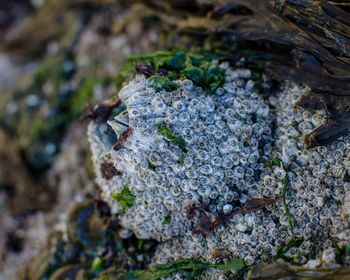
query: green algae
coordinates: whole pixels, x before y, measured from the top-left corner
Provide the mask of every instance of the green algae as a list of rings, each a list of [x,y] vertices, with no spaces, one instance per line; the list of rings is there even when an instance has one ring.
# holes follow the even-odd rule
[[[282,160],[277,158],[275,158],[265,162],[265,167],[268,168],[272,168],[275,166],[283,168],[285,170],[286,174],[283,180],[283,186],[281,194],[282,200],[283,198],[283,204],[285,215],[286,215],[290,231],[294,239],[293,226],[294,228],[294,218],[291,212],[286,198],[289,184],[290,184],[288,174],[288,169],[285,165],[284,167]]]
[[[96,257],[93,262],[91,266],[91,269],[97,273],[98,273],[102,272],[103,268],[103,261],[100,257]]]
[[[282,165],[282,160],[281,160],[277,158],[273,159],[272,159],[265,162],[265,167],[270,168],[274,167],[272,166],[276,166],[280,167],[284,165]]]
[[[165,61],[161,63],[161,60],[159,66],[169,70],[176,71],[180,71],[184,69],[187,57],[186,58],[186,53],[182,52],[178,52],[173,55],[171,55],[168,57],[166,57]]]
[[[207,269],[212,268],[224,271],[225,272],[238,272],[245,268],[245,265],[243,261],[238,259],[232,259],[226,263],[213,264],[209,263],[205,263],[195,259],[183,259],[164,264],[152,266],[146,269],[142,270],[138,270],[126,272],[108,272],[102,275],[97,279],[102,280],[114,279],[123,280],[159,280],[165,277],[171,276],[172,274],[177,272],[181,272],[189,279],[198,279],[201,273]]]
[[[120,211],[123,213],[125,213],[126,209],[132,207],[135,201],[135,197],[131,192],[128,186],[129,185],[125,185],[122,192],[117,194],[112,194],[112,198],[117,200],[120,207]]]
[[[185,160],[186,156],[186,154],[182,154],[179,158],[177,162],[181,164],[183,164]]]
[[[294,235],[293,231],[294,223],[294,218],[290,211],[290,209],[287,201],[286,198],[287,193],[289,184],[289,179],[288,174],[286,169],[286,175],[283,182],[283,186],[282,193],[281,195],[283,199],[283,203],[285,214],[286,214],[289,227],[292,234],[293,237]]]
[[[149,80],[151,83],[150,87],[154,88],[156,92],[160,92],[163,88],[166,91],[170,92],[175,90],[179,88],[179,87],[176,83],[171,81],[170,79],[164,76],[153,76],[149,78]]]
[[[177,145],[185,152],[187,152],[186,147],[186,143],[184,139],[182,137],[174,135],[170,130],[165,124],[158,124],[157,127],[158,130],[160,134],[161,134],[166,138]]]
[[[293,248],[298,247],[305,241],[302,239],[292,238],[289,242],[284,245],[279,245],[277,249],[275,255],[276,258],[288,259],[286,256],[286,254]]]
[[[189,51],[158,51],[150,54],[138,55],[129,56],[128,61],[119,71],[115,79],[115,84],[118,90],[120,89],[124,81],[125,81],[136,72],[135,66],[138,62],[148,66],[144,74],[149,77],[150,82],[154,84],[150,85],[158,92],[163,89],[166,91],[173,91],[177,89],[178,85],[172,81],[182,79],[189,79],[196,85],[201,87],[209,93],[215,93],[216,90],[224,84],[225,78],[225,73],[224,69],[217,65],[213,64],[213,60],[219,58],[219,54],[212,53],[204,51],[193,52]]]
[[[211,93],[215,93],[216,90],[223,85],[225,78],[225,73],[224,69],[207,61],[203,61],[200,66],[188,65],[186,67],[181,73],[184,77],[193,81],[197,85],[202,87],[206,90]]]
[[[335,246],[336,250],[336,254],[337,262],[343,264],[349,265],[350,261],[350,243],[347,243],[342,246],[338,246],[336,243]]]
[[[350,257],[350,244],[346,244],[343,248],[344,252],[343,256],[346,257]]]
[[[192,80],[194,84],[201,87],[208,92],[213,93],[220,87],[223,85],[225,78],[225,73],[224,69],[215,64],[212,63],[212,57],[208,57],[200,54],[196,54],[181,52],[176,52],[174,53],[167,53],[155,54],[150,61],[145,60],[151,63],[155,70],[164,69],[168,72],[164,75],[172,79],[187,79]]]
[[[163,221],[162,222],[163,225],[169,224],[171,221],[171,217],[172,213],[170,210],[165,216]]]
[[[53,65],[50,63],[44,63],[40,65],[34,74],[33,78],[36,83],[40,84],[46,81],[51,77],[54,75],[55,71],[54,65]]]

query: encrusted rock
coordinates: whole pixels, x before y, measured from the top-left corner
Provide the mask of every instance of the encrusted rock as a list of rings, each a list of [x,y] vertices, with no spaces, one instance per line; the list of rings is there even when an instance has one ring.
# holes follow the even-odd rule
[[[235,257],[243,259],[250,264],[271,261],[273,256],[281,254],[299,264],[305,264],[311,256],[327,266],[334,262],[329,250],[345,239],[350,241],[348,229],[350,222],[347,207],[349,184],[343,180],[349,165],[350,140],[348,136],[342,137],[329,146],[306,149],[304,145],[304,136],[320,125],[327,116],[324,110],[313,112],[292,106],[302,95],[308,93],[309,89],[287,82],[277,95],[260,95],[254,89],[249,70],[234,70],[225,63],[219,65],[225,70],[225,83],[212,94],[197,86],[190,80],[181,79],[173,81],[172,88],[159,89],[152,80],[139,75],[118,93],[123,103],[113,111],[107,122],[97,119],[89,125],[88,133],[92,149],[97,181],[102,190],[102,196],[110,204],[113,214],[119,214],[122,226],[134,232],[140,239],[152,238],[161,241],[154,258],[154,263],[164,263],[171,260],[193,257],[212,262],[223,258],[217,255],[218,248],[228,257]],[[206,235],[194,230],[203,216],[213,218],[233,213],[253,198],[284,198],[261,211],[232,215]],[[121,172],[110,177],[102,176],[101,167],[106,162],[113,163],[115,169]],[[190,208],[205,209],[206,216],[197,211],[192,214],[194,218],[189,220],[188,212]]]

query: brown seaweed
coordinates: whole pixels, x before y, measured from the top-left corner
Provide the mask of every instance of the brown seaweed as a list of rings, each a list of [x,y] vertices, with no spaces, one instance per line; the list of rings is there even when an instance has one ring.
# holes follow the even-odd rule
[[[220,225],[225,223],[234,216],[240,214],[245,214],[261,210],[266,207],[274,204],[282,200],[281,196],[278,198],[254,198],[248,201],[247,203],[228,214],[220,214],[210,213],[208,205],[202,206],[195,206],[193,205],[187,208],[187,219],[192,220],[194,217],[197,210],[199,214],[199,219],[197,224],[193,232],[195,234],[201,233],[206,234],[213,230]]]
[[[108,180],[115,176],[121,176],[122,174],[122,172],[116,168],[112,162],[103,162],[100,166],[100,170],[103,177],[104,178]]]
[[[350,127],[350,115],[349,113],[350,97],[346,96],[338,96],[321,92],[318,93],[312,92],[307,95],[302,96],[300,100],[299,99],[295,106],[300,106],[307,109],[312,110],[325,109],[327,113],[327,120],[319,126],[313,131],[305,136],[305,143],[307,148],[311,148],[320,145],[326,145],[331,143],[332,139],[335,139],[345,134],[349,131]]]
[[[117,151],[122,148],[124,144],[127,139],[132,133],[132,128],[130,127],[128,127],[128,129],[122,133],[120,137],[118,138],[117,142],[113,145],[113,149],[116,151]]]

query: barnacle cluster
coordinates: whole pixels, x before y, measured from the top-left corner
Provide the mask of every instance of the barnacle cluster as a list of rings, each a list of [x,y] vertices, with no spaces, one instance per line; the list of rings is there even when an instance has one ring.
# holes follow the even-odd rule
[[[288,177],[288,186],[287,199],[291,218],[288,226],[289,239],[293,238],[301,241],[298,246],[292,248],[285,254],[297,263],[306,264],[312,267],[319,265],[331,266],[336,264],[339,250],[348,246],[350,242],[350,217],[349,204],[350,194],[349,171],[350,136],[340,137],[330,145],[316,147],[308,150],[304,146],[303,137],[320,125],[327,119],[327,111],[319,110],[313,112],[300,108],[293,110],[293,106],[308,89],[302,89],[289,83],[279,97],[270,97],[270,104],[276,108],[276,142],[272,153],[274,157],[279,157],[282,161]],[[263,175],[263,181],[268,176],[280,189],[282,184],[280,174],[281,170],[277,167],[273,167],[271,172],[267,170]],[[288,215],[281,215],[275,226],[271,226],[269,230],[278,229],[283,225],[288,224]],[[280,235],[275,242],[283,243]],[[273,191],[270,184],[269,189],[266,195]],[[261,193],[265,191],[263,186]]]
[[[142,239],[152,238],[160,241],[154,259],[155,263],[191,257],[213,262],[234,257],[243,259],[247,265],[269,261],[276,255],[310,266],[335,265],[337,250],[350,242],[350,183],[344,181],[349,166],[350,138],[346,136],[339,139],[329,146],[305,150],[303,136],[321,124],[326,115],[325,111],[312,112],[292,106],[309,89],[287,82],[278,94],[263,96],[255,91],[250,70],[244,69],[233,70],[228,64],[212,61],[214,65],[219,66],[225,73],[225,82],[213,92],[209,92],[188,79],[173,80],[174,87],[161,89],[155,80],[139,74],[118,93],[123,103],[114,109],[107,122],[97,119],[89,125],[88,135],[91,144],[98,183],[102,190],[102,196],[110,205],[113,213],[119,214],[122,225]],[[195,211],[193,220],[188,218],[188,210],[194,206],[204,206],[212,216],[229,215],[254,198],[281,198],[277,203],[259,211],[234,215],[208,233],[193,232],[200,219],[200,211]],[[128,202],[120,198],[127,197]],[[102,166],[109,166],[108,171]]]
[[[232,71],[225,65],[220,65],[227,68],[226,83],[223,88],[218,88],[214,94],[208,94],[199,87],[194,86],[191,80],[177,80],[178,89],[171,92],[156,92],[143,76],[136,78],[118,94],[128,109],[109,119],[106,124],[92,124],[90,128],[90,137],[93,143],[97,143],[94,130],[105,127],[107,133],[114,133],[117,139],[128,130],[132,131],[121,148],[117,150],[112,148],[112,142],[99,143],[95,155],[99,167],[106,161],[113,162],[115,169],[122,171],[123,175],[110,178],[99,177],[99,182],[104,191],[103,195],[112,205],[113,212],[118,213],[120,209],[120,203],[112,198],[114,194],[122,192],[122,187],[127,185],[136,198],[134,206],[121,217],[124,226],[133,230],[141,238],[153,238],[161,240],[189,233],[193,227],[186,217],[186,207],[195,204],[207,204],[212,213],[221,212],[227,214],[237,207],[245,203],[249,196],[254,196],[255,181],[264,166],[263,161],[267,157],[259,146],[259,143],[269,143],[271,131],[269,127],[270,120],[268,107],[257,93],[251,91],[252,83],[236,85],[238,78],[249,75],[251,71]],[[163,220],[171,210],[171,222],[164,226]]]

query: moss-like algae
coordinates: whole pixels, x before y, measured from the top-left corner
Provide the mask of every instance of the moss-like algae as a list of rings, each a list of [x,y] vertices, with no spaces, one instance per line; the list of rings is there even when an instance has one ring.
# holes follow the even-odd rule
[[[163,221],[162,224],[165,225],[170,223],[171,221],[171,216],[172,212],[170,210],[165,216]]]
[[[119,204],[120,210],[123,214],[126,210],[126,209],[132,207],[135,201],[135,197],[131,192],[128,186],[129,185],[125,185],[122,192],[117,194],[113,194],[112,197],[112,198],[117,200]]]
[[[163,89],[168,92],[176,90],[179,86],[174,82],[173,82],[168,78],[164,76],[153,76],[149,78],[149,80],[151,83],[150,87],[154,88],[156,92],[160,92]]]
[[[177,145],[185,152],[187,152],[186,147],[186,143],[184,139],[182,137],[174,135],[170,130],[165,124],[158,124],[157,127],[158,131],[166,138]]]
[[[178,272],[182,272],[188,279],[198,279],[198,277],[203,271],[207,269],[212,268],[220,270],[227,272],[238,272],[245,268],[245,265],[243,261],[238,259],[231,259],[228,263],[215,264],[205,263],[195,259],[183,259],[164,264],[158,265],[150,267],[144,270],[138,270],[126,272],[110,272],[104,273],[100,275],[99,280],[107,280],[111,279],[126,280],[159,280],[165,277],[170,276],[174,273]]]
[[[277,259],[280,258],[287,260],[286,254],[288,253],[291,248],[299,247],[304,241],[303,239],[292,238],[292,240],[287,243],[287,244],[279,246],[276,251],[275,256]],[[289,261],[291,261],[290,259]]]
[[[180,164],[183,164],[185,160],[186,156],[186,154],[182,154],[179,158],[177,162]]]
[[[276,158],[274,159],[272,159],[265,162],[265,167],[272,168],[274,166],[282,167],[283,165],[282,166],[282,161],[280,159]]]
[[[124,81],[134,73],[136,72],[134,65],[140,62],[151,66],[151,73],[147,73],[152,83],[151,87],[154,87],[157,92],[163,89],[166,91],[171,91],[176,90],[179,86],[172,80],[179,79],[189,79],[196,85],[201,87],[209,93],[214,93],[218,88],[222,86],[225,80],[225,70],[212,61],[220,56],[217,54],[203,51],[193,52],[177,51],[179,52],[163,51],[158,51],[150,54],[129,56],[127,63],[121,68],[118,74],[115,78],[115,83],[118,89],[120,88]]]
[[[287,193],[289,184],[288,169],[285,165],[284,167],[282,160],[278,159],[279,158],[275,158],[265,162],[265,167],[270,168],[274,167],[275,166],[283,168],[285,170],[286,174],[283,180],[283,186],[281,194],[282,200],[283,198],[283,203],[284,211],[286,215],[291,234],[294,238],[293,230],[294,218],[290,211],[286,198]]]

